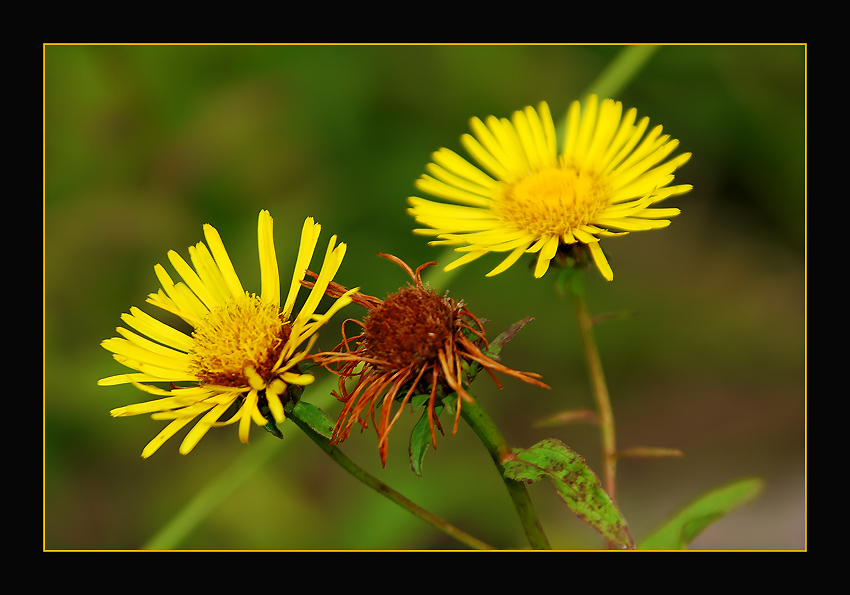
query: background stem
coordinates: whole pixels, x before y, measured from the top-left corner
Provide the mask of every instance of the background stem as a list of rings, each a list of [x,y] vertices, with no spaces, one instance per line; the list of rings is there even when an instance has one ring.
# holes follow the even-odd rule
[[[593,324],[587,304],[584,277],[584,270],[575,270],[570,280],[569,284],[574,300],[580,333],[587,360],[593,391],[597,406],[602,435],[604,466],[604,487],[611,498],[616,504],[616,449],[615,426],[614,418],[600,357],[593,333]]]
[[[660,47],[656,45],[631,45],[624,47],[616,57],[587,89],[585,98],[591,94],[597,94],[600,100],[607,98],[615,99],[628,84],[638,73]]]
[[[142,546],[143,550],[173,550],[204,521],[229,497],[267,464],[272,457],[281,451],[279,441],[270,439],[260,442],[238,456],[235,462],[212,481],[205,485],[170,521],[160,528],[158,532]]]

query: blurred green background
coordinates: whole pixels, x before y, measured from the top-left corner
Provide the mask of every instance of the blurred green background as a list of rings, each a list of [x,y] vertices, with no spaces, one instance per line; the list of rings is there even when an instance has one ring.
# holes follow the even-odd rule
[[[152,265],[202,239],[202,223],[216,225],[247,288],[260,291],[255,222],[260,208],[271,210],[282,275],[290,274],[304,217],[313,215],[323,226],[322,247],[333,233],[349,246],[338,281],[382,297],[407,281],[402,271],[374,254],[388,251],[415,265],[443,255],[413,233],[405,202],[433,151],[445,145],[458,151],[470,116],[502,115],[546,99],[558,118],[622,49],[615,46],[77,46],[45,45],[45,187],[44,546],[48,549],[139,549],[205,487],[246,458],[258,466],[178,547],[208,549],[373,549],[462,547],[354,481],[287,422],[282,443],[255,426],[250,446],[241,445],[233,427],[212,431],[187,458],[178,454],[179,436],[146,462],[138,455],[162,425],[145,417],[110,419],[109,409],[144,399],[134,387],[97,387],[96,379],[124,371],[98,343],[114,334],[121,314],[158,288]],[[605,240],[615,281],[590,274],[589,299],[594,313],[634,309],[637,315],[596,327],[611,392],[621,447],[660,446],[683,449],[683,459],[626,460],[619,465],[619,504],[638,540],[693,498],[721,484],[754,474],[767,480],[761,498],[709,528],[692,546],[709,549],[801,549],[805,544],[805,48],[797,46],[664,46],[617,98],[663,127],[694,157],[677,175],[677,183],[693,183],[693,192],[673,200],[683,211],[668,229]],[[563,409],[593,407],[571,303],[556,295],[554,273],[536,281],[521,263],[494,279],[483,277],[500,259],[493,256],[465,266],[449,285],[452,297],[465,300],[494,336],[521,317],[536,317],[502,353],[507,366],[541,373],[554,390],[545,391],[505,378],[502,392],[484,375],[472,387],[513,446],[527,447],[547,437],[560,438],[600,469],[599,432],[588,426],[537,427],[536,420]],[[373,430],[352,435],[342,449],[364,467],[429,510],[497,547],[524,547],[520,526],[489,457],[466,426],[440,439],[420,478],[409,473],[404,435],[416,418],[407,414],[393,432],[387,469],[381,469]],[[600,536],[572,517],[548,484],[529,487],[554,548],[602,548]],[[339,339],[340,315],[320,336],[320,346],[331,348]],[[310,390],[304,396],[338,414],[341,405]],[[344,314],[359,319],[363,311],[352,305]]]

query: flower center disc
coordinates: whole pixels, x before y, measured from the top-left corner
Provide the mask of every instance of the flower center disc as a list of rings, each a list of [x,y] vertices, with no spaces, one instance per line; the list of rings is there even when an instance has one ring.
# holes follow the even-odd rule
[[[264,302],[259,297],[247,295],[243,297],[230,300],[223,306],[213,310],[193,333],[195,345],[190,355],[193,370],[201,383],[225,386],[249,386],[246,368],[251,367],[266,383],[271,379],[280,354],[290,334],[290,326],[281,318],[279,306]]]
[[[452,336],[453,320],[453,310],[445,300],[432,291],[417,287],[409,287],[389,296],[381,305],[371,312],[364,324],[363,344],[369,356],[384,363],[377,366],[384,371],[396,370],[411,364],[436,358],[439,348]]]
[[[551,167],[533,173],[504,188],[503,193],[495,208],[497,215],[504,221],[536,235],[563,235],[570,230],[592,222],[608,203],[608,190],[595,175],[579,171],[571,167]]]

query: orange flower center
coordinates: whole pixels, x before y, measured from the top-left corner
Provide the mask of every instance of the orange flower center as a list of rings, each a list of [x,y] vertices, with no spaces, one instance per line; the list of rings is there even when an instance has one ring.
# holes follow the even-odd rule
[[[369,356],[383,363],[376,366],[384,372],[400,369],[408,365],[435,359],[439,350],[453,334],[454,311],[449,302],[432,291],[419,287],[408,287],[390,296],[379,306],[373,310],[365,321],[362,344]]]
[[[230,300],[224,305],[210,312],[201,325],[191,334],[196,344],[190,353],[192,369],[200,383],[234,387],[249,386],[249,377],[258,375],[266,383],[272,380],[281,353],[290,335],[290,325],[282,319],[278,305],[262,301],[258,296],[246,296]]]

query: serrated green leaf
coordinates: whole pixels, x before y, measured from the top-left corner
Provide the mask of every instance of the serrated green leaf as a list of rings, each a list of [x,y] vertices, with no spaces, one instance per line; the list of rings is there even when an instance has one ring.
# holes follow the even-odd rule
[[[640,544],[639,549],[646,550],[683,550],[708,526],[737,508],[754,500],[763,488],[763,480],[759,478],[748,478],[711,491],[696,499],[648,537]]]
[[[527,449],[514,449],[515,460],[511,460],[504,463],[506,477],[528,483],[533,483],[545,477],[550,479],[558,494],[573,513],[600,532],[608,541],[621,548],[633,548],[634,544],[626,522],[616,505],[601,486],[598,477],[586,464],[584,458],[557,439],[547,439]]]
[[[329,415],[320,408],[310,403],[303,401],[299,401],[287,408],[287,415],[294,417],[306,424],[314,431],[326,439],[330,440],[333,434],[335,422]]]

